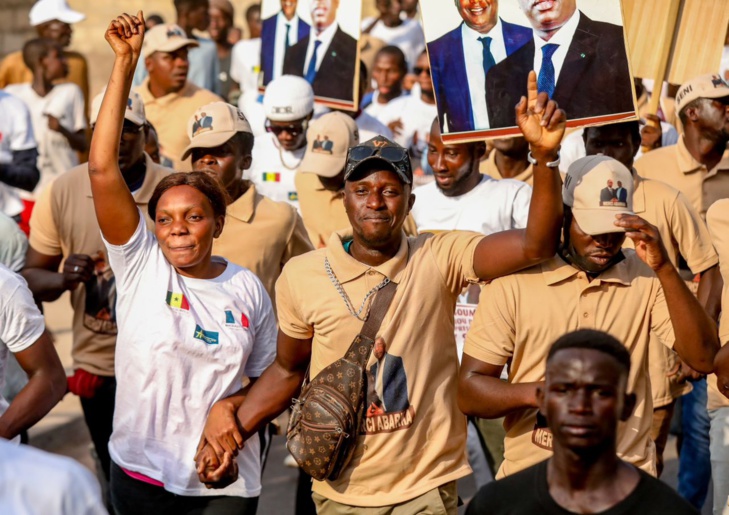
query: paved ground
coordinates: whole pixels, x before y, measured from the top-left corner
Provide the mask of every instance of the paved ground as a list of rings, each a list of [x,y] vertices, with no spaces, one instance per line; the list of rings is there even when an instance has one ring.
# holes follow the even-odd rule
[[[74,458],[94,471],[94,462],[90,454],[90,439],[82,417],[80,404],[77,397],[68,394],[61,403],[30,432],[31,445]],[[283,466],[283,460],[286,454],[284,437],[278,436],[274,440],[266,469],[263,476],[263,489],[258,511],[263,515],[294,514],[295,491],[298,474],[296,470]],[[56,302],[45,307],[48,327],[52,330],[62,362],[70,370],[71,365],[70,352],[71,341],[70,328],[70,311],[67,294]],[[668,442],[665,455],[665,469],[661,479],[675,488],[678,465],[675,438],[671,437]],[[475,493],[475,485],[470,476],[458,482],[459,494],[466,503]],[[707,503],[701,513],[707,515],[711,514],[711,492],[709,492]]]

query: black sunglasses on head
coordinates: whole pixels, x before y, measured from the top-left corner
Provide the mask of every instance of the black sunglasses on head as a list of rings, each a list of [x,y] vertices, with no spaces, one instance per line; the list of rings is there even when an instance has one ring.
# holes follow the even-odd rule
[[[403,161],[407,158],[407,150],[401,147],[387,146],[382,147],[356,146],[349,149],[347,161],[353,164],[360,162],[370,157],[377,155],[386,160],[393,163],[397,163]]]

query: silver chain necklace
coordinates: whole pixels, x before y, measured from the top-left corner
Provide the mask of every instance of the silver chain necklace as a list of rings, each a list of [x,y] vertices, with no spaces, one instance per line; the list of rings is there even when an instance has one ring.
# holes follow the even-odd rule
[[[363,318],[361,315],[369,298],[378,291],[387,285],[391,281],[387,277],[380,283],[373,288],[366,294],[358,311],[356,312],[347,294],[335,275],[327,258],[325,256],[325,269],[332,283],[343,300],[350,314],[359,320],[365,322],[369,314],[369,306],[367,307],[367,311]]]

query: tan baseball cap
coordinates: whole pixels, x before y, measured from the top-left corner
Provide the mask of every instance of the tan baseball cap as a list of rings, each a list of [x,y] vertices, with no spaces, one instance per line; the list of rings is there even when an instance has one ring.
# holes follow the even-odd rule
[[[189,38],[181,27],[175,24],[158,24],[145,33],[144,41],[142,47],[142,58],[148,57],[155,52],[173,52],[186,46],[198,47],[199,43],[195,40]]]
[[[707,98],[711,99],[729,97],[729,84],[719,74],[707,74],[696,77],[681,85],[676,96],[676,110],[680,113],[683,108],[691,102],[699,98]]]
[[[591,235],[619,232],[624,232],[624,229],[614,225],[617,213],[633,214],[633,178],[631,172],[617,160],[606,156],[596,155],[578,159],[570,165],[564,181],[563,190],[563,203],[572,208],[573,216],[584,233]]]
[[[322,177],[332,178],[339,174],[345,167],[348,149],[359,144],[359,132],[355,121],[349,116],[340,112],[332,112],[324,115],[312,122],[307,132],[307,149],[299,169],[302,172],[314,173]]]
[[[132,90],[129,94],[124,115],[125,119],[139,126],[146,124],[146,117],[145,110],[142,98],[137,92]],[[95,97],[92,102],[91,108],[90,125],[94,125],[97,120],[106,89],[105,87],[104,90]]]
[[[237,133],[242,132],[252,133],[251,126],[242,111],[232,105],[222,102],[214,102],[198,108],[188,122],[187,134],[191,141],[184,151],[181,158],[183,160],[187,159],[193,149],[198,148],[214,148],[224,144]]]

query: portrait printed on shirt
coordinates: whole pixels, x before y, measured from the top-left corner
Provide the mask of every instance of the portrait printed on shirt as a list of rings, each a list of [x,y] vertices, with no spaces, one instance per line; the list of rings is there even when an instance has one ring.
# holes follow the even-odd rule
[[[271,80],[283,75],[296,75],[304,78],[312,85],[317,103],[337,108],[355,111],[358,104],[359,50],[357,42],[360,36],[361,0],[263,0],[261,6],[262,25],[261,46],[261,71],[259,78],[262,91]]]
[[[402,358],[388,353],[385,342],[377,339],[372,352],[375,362],[368,368],[366,376],[367,382],[366,408],[362,431],[366,434],[388,433],[409,428],[413,423],[415,415],[415,408],[410,403],[406,372],[404,367]]]
[[[621,0],[485,0],[481,2],[466,0],[421,0],[420,4],[440,125],[444,141],[457,143],[520,134],[515,121],[515,106],[526,93],[528,74],[532,69],[536,71],[538,90],[546,93],[566,112],[569,126],[586,126],[611,121],[636,119],[636,103],[623,25]]]
[[[92,258],[94,262],[94,268],[91,278],[84,285],[86,292],[83,322],[84,327],[96,333],[113,335],[117,334],[116,313],[115,305],[117,293],[116,289],[115,278],[103,251],[98,251]]]

